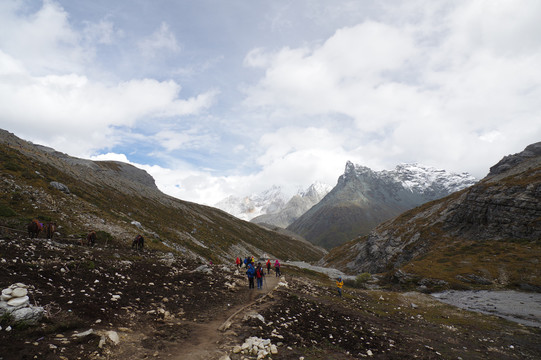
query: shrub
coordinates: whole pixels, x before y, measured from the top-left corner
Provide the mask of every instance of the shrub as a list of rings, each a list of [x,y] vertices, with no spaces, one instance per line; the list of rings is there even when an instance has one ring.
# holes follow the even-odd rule
[[[344,282],[347,286],[355,288],[365,288],[366,286],[367,281],[371,279],[371,274],[367,273],[362,273],[358,275],[357,275],[355,279],[353,280],[345,280]]]
[[[110,243],[113,239],[112,235],[110,233],[100,230],[98,231],[96,231],[96,239],[102,244],[106,244]],[[86,234],[85,237],[86,239]]]
[[[7,206],[2,204],[0,204],[0,216],[4,217],[8,217],[15,216],[16,214],[16,212],[14,210]]]

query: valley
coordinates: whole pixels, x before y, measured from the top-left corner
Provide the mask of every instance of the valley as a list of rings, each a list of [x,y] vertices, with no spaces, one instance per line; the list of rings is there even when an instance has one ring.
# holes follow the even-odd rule
[[[484,314],[445,304],[429,294],[451,291],[503,291],[541,292],[541,276],[538,264],[541,256],[539,205],[541,160],[540,143],[531,145],[523,152],[502,159],[480,183],[410,209],[380,224],[367,235],[354,238],[327,251],[293,233],[246,222],[217,209],[176,199],[161,193],[147,173],[123,162],[97,162],[75,158],[25,141],[2,130],[0,154],[0,284],[4,290],[0,318],[0,359],[204,359],[217,360],[266,359],[440,359],[537,359],[541,351],[541,329],[534,323],[521,324],[498,317],[496,311]],[[236,269],[233,259],[250,255],[262,260],[279,259],[283,265],[281,278],[269,273],[263,290],[248,290],[245,269]],[[48,238],[43,231],[34,239],[26,232],[27,223],[34,219],[45,224],[56,223],[56,230]],[[132,241],[138,233],[145,237],[144,249],[132,249]],[[83,245],[89,231],[96,231],[96,246]],[[343,297],[337,295],[335,277],[344,276]],[[268,346],[264,355],[250,345],[263,340]],[[30,317],[14,322],[17,310]],[[14,311],[7,302],[26,304]],[[532,305],[530,314],[536,320],[537,309]],[[354,166],[349,176],[358,177]]]
[[[7,331],[7,317],[0,320],[0,352],[3,360],[26,359],[195,359],[224,360],[256,359],[257,356],[236,352],[250,336],[268,340],[276,347],[278,353],[267,356],[273,359],[327,359],[338,360],[367,358],[382,359],[457,359],[536,359],[541,350],[541,329],[522,325],[493,316],[479,314],[443,304],[425,293],[383,290],[366,290],[346,285],[342,299],[337,296],[333,279],[309,270],[285,265],[279,283],[272,273],[267,278],[265,291],[248,290],[246,277],[232,265],[209,265],[154,250],[135,251],[124,244],[99,244],[94,247],[81,246],[66,239],[30,239],[4,229],[0,241],[0,253],[3,259],[0,284],[22,282],[28,285],[32,304],[46,308],[46,314],[37,326],[20,324]],[[219,328],[231,315],[228,328]]]

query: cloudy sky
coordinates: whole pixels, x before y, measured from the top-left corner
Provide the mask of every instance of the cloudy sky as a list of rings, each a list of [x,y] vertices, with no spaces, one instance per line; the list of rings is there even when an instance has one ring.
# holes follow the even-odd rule
[[[124,160],[148,171],[163,191],[179,198],[211,205],[229,195],[249,195],[279,184],[287,194],[318,181],[334,185],[347,160],[379,170],[392,168],[399,163],[416,162],[456,172],[466,171],[481,179],[499,159],[541,139],[541,0],[432,1],[269,0],[117,0],[0,0],[0,127],[22,138],[78,157]]]

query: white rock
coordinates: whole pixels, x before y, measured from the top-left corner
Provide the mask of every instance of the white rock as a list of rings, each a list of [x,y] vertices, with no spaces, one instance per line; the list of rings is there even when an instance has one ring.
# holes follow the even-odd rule
[[[27,296],[23,296],[25,297],[19,297],[10,299],[7,303],[10,306],[16,307],[19,306],[26,304],[24,303],[29,303],[29,297]]]
[[[13,289],[11,288],[5,288],[7,289],[3,289],[2,292],[3,295],[11,295],[13,291]]]
[[[373,356],[373,354],[371,350],[367,350],[367,355],[369,356]]]
[[[5,330],[5,331],[10,332],[12,330],[11,326],[7,326]]]
[[[11,295],[14,297],[23,297],[27,295],[28,294],[28,290],[25,288],[14,288]]]
[[[109,331],[108,330],[107,335],[112,342],[116,345],[118,345],[120,341],[120,339],[118,333],[115,331]]]
[[[237,354],[241,352],[242,350],[241,346],[236,345],[233,349],[233,353]]]
[[[1,296],[0,294],[0,300],[6,302],[10,300],[11,298],[12,300],[12,296],[10,295],[6,295],[2,294]]]
[[[76,337],[77,337],[81,338],[92,334],[94,333],[94,330],[92,328],[88,330],[81,333],[76,333],[71,336]]]
[[[278,353],[278,349],[277,349],[276,345],[272,344],[270,346],[270,352],[272,355],[276,355]]]

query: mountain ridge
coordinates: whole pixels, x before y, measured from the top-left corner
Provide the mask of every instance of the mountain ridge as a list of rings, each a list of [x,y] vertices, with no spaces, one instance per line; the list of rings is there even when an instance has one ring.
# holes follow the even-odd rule
[[[541,142],[527,146],[524,152],[508,156],[493,167],[487,176],[476,184],[446,197],[423,204],[379,225],[367,235],[360,237],[332,250],[322,260],[320,264],[351,272],[388,273],[400,282],[415,282],[429,274],[442,284],[452,284],[456,288],[468,283],[480,285],[514,286],[527,290],[541,291],[540,271],[538,266],[541,250]]]
[[[457,174],[418,164],[400,164],[393,170],[375,171],[365,166],[354,164],[348,160],[343,174],[339,178],[337,184],[323,199],[290,225],[287,229],[304,237],[313,243],[328,249],[346,242],[361,234],[365,234],[382,222],[418,205],[444,196],[459,189],[472,185],[476,181],[474,177],[466,173]]]
[[[166,251],[180,252],[187,256],[217,263],[230,261],[238,256],[266,254],[281,259],[302,258],[306,261],[317,261],[325,252],[292,237],[277,233],[234,217],[218,209],[177,199],[163,193],[157,188],[153,179],[148,173],[129,164],[112,161],[94,161],[75,158],[46,147],[23,140],[4,130],[0,130],[1,155],[0,174],[3,180],[0,184],[0,207],[9,217],[0,217],[2,224],[23,229],[27,221],[37,217],[47,221],[57,221],[62,236],[84,237],[90,229],[102,231],[116,241],[128,243],[139,233],[143,233],[148,240],[149,246]],[[69,189],[69,193],[57,190],[51,183],[60,183]]]

